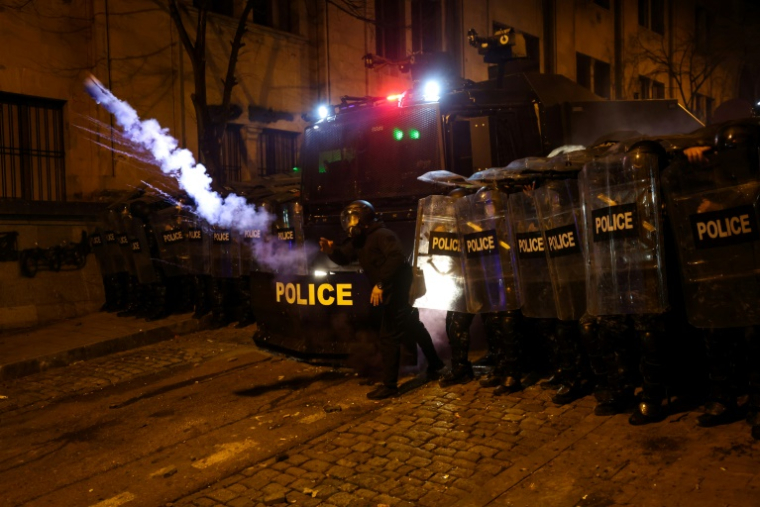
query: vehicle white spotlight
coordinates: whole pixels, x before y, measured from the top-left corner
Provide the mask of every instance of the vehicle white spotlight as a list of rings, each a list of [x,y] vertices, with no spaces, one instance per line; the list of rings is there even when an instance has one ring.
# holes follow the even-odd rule
[[[423,92],[423,97],[425,101],[438,101],[440,97],[441,88],[439,83],[436,81],[429,81],[424,85]]]
[[[328,107],[324,105],[322,105],[318,107],[317,111],[318,117],[321,119],[326,119],[329,113]]]

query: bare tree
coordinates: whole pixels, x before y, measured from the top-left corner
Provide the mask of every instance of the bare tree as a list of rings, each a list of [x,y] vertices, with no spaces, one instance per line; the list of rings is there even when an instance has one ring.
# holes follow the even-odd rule
[[[238,82],[235,77],[236,67],[240,50],[244,45],[243,38],[247,30],[246,25],[254,5],[254,0],[247,0],[244,8],[240,15],[236,31],[231,43],[226,75],[222,80],[223,88],[221,105],[209,105],[207,90],[207,69],[206,60],[207,54],[206,33],[209,9],[213,0],[204,0],[199,3],[194,39],[192,38],[186,25],[187,13],[183,16],[184,7],[176,0],[170,0],[169,7],[171,17],[178,31],[180,39],[190,59],[194,78],[194,91],[192,101],[196,113],[198,142],[201,161],[206,165],[208,172],[217,183],[224,183],[225,175],[223,171],[220,156],[224,132],[228,121],[240,114],[231,103],[232,90]]]
[[[697,110],[697,97],[716,75],[716,71],[727,61],[727,55],[723,48],[711,41],[701,41],[698,35],[691,31],[677,29],[673,37],[673,45],[669,48],[668,37],[658,36],[643,30],[631,40],[632,50],[629,54],[632,65],[637,69],[650,69],[639,74],[652,78],[665,75],[671,78],[677,90],[679,98],[683,105],[693,113]]]

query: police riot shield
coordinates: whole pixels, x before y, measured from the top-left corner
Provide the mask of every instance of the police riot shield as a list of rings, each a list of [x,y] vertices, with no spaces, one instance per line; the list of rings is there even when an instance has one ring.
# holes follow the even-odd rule
[[[177,206],[155,211],[151,217],[154,234],[157,242],[160,257],[159,264],[165,276],[170,277],[185,275],[190,271],[190,253],[188,235],[188,225],[186,219],[186,214],[181,207]]]
[[[414,302],[414,307],[463,312],[467,311],[464,293],[464,280],[462,268],[460,242],[456,220],[455,205],[456,199],[452,197],[434,195],[419,200],[413,260],[414,267],[420,269],[424,276],[426,290],[424,295]]]
[[[260,265],[264,265],[263,271],[303,275],[308,275],[308,260],[304,246],[303,217],[302,206],[299,202],[282,203],[277,211],[277,216],[274,226],[274,233],[273,244],[269,245],[271,248],[266,249],[264,255],[274,255],[275,257],[267,259],[260,257],[256,260]]]
[[[211,258],[211,248],[213,232],[211,226],[204,220],[193,213],[187,212],[185,222],[187,226],[189,261],[189,269],[191,274],[198,275],[210,274]]]
[[[577,177],[545,181],[533,194],[539,218],[539,223],[546,242],[544,246],[548,255],[548,266],[553,288],[557,317],[562,320],[579,320],[586,311],[586,263],[583,248],[585,233],[585,225],[582,214],[582,207]]]
[[[127,238],[134,268],[134,273],[140,284],[151,284],[159,281],[157,272],[151,255],[149,242],[148,241],[144,222],[139,218],[134,216],[126,210],[122,212],[122,221]]]
[[[102,235],[105,242],[105,248],[113,274],[129,271],[128,258],[124,255],[129,253],[122,247],[122,243],[126,238],[122,230],[122,226],[119,213],[116,209],[107,209],[101,217],[104,229]]]
[[[532,195],[533,191],[525,191],[509,194],[509,218],[514,232],[517,263],[519,274],[519,285],[523,303],[521,309],[524,316],[534,318],[553,318],[557,317],[551,278],[549,271],[544,237],[540,227],[536,206]]]
[[[720,328],[760,325],[760,232],[758,214],[760,195],[760,178],[757,157],[757,146],[749,143],[731,150],[721,151],[710,157],[709,163],[692,165],[684,161],[673,163],[663,174],[663,184],[668,203],[668,210],[678,245],[687,314],[690,325],[701,328]]]
[[[211,257],[210,274],[218,278],[235,278],[241,276],[240,240],[238,231],[216,225],[212,227]]]
[[[519,309],[522,303],[518,283],[513,236],[511,226],[507,217],[507,196],[500,191],[483,189],[476,194],[456,200],[456,211],[460,242],[463,250],[463,264],[465,276],[465,296],[468,313],[483,313]]]
[[[89,235],[90,244],[92,252],[95,257],[102,276],[108,276],[117,272],[114,269],[114,265],[107,250],[105,235],[102,227],[98,226],[91,228]]]
[[[583,203],[584,217],[588,233],[586,239],[589,268],[587,272],[587,310],[592,315],[656,314],[666,311],[668,298],[665,277],[661,205],[659,190],[658,159],[656,155],[637,152],[629,154],[616,154],[596,159],[585,166],[579,177]]]

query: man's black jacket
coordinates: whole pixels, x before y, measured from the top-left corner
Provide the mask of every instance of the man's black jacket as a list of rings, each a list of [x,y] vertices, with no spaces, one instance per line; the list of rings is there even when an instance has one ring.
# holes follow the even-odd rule
[[[382,222],[374,222],[361,237],[350,239],[338,246],[334,246],[333,253],[328,256],[335,264],[346,265],[357,260],[373,285],[382,282],[384,290],[390,289],[393,283],[402,284],[407,277],[405,273],[409,267],[399,238],[394,232],[386,228]]]

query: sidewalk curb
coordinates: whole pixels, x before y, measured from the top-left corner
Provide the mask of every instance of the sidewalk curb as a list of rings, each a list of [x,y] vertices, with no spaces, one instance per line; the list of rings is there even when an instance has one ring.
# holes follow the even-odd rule
[[[8,364],[0,364],[0,381],[6,381],[16,379],[41,372],[53,368],[66,366],[78,361],[88,360],[168,340],[178,335],[190,334],[207,328],[207,319],[196,320],[191,318],[159,327],[70,349]]]

